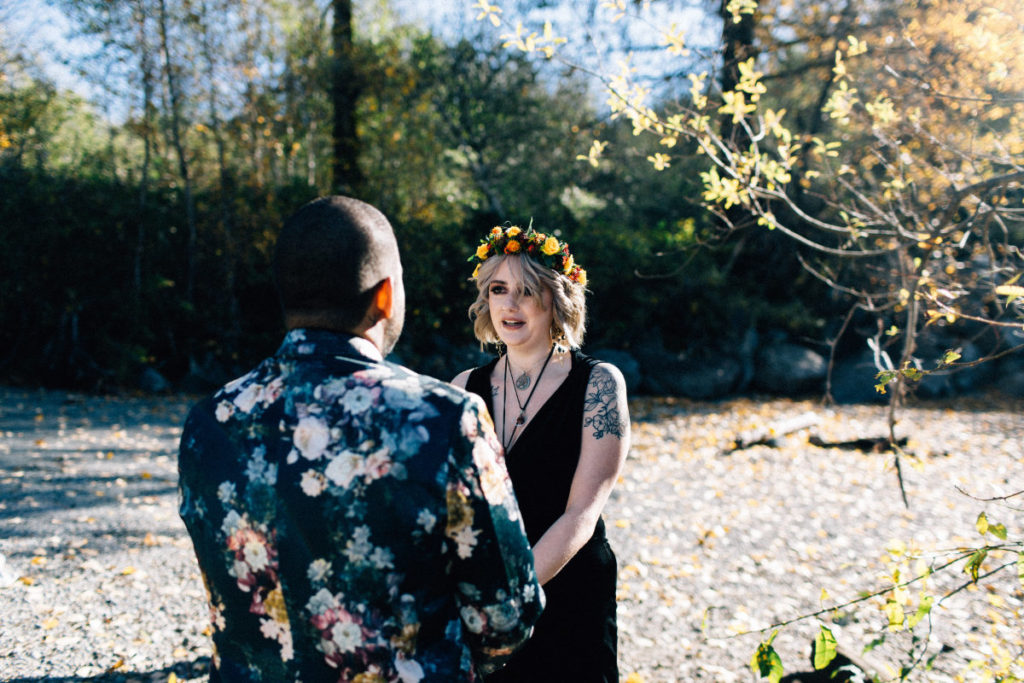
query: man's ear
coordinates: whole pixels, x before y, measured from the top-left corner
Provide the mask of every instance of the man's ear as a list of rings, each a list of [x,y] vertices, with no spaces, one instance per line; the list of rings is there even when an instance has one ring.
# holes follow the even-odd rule
[[[372,297],[371,306],[372,317],[377,320],[391,318],[393,314],[394,294],[393,285],[391,277],[387,277],[379,282],[376,286]]]

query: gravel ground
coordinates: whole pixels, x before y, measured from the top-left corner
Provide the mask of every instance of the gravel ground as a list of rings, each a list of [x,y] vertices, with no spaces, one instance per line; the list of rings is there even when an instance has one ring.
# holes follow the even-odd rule
[[[983,503],[957,490],[987,499],[1024,489],[1024,403],[993,398],[911,407],[903,413],[896,433],[909,438],[903,471],[910,507],[902,505],[891,455],[809,444],[810,436],[829,443],[885,435],[886,410],[872,405],[825,408],[816,402],[742,399],[718,403],[641,399],[633,402],[634,448],[605,514],[620,563],[620,657],[623,680],[632,683],[680,681],[756,681],[748,662],[768,626],[819,610],[842,646],[855,654],[884,634],[886,641],[866,655],[878,667],[903,665],[912,645],[932,667],[916,669],[909,681],[993,680],[984,672],[1002,666],[1006,674],[1024,680],[1024,590],[1013,566],[938,603],[913,633],[887,631],[882,597],[834,611],[830,608],[886,587],[899,563],[890,551],[903,543],[925,562],[937,565],[952,557],[950,550],[982,542],[975,525],[979,512],[1008,529],[1010,542],[1024,537],[1024,499]],[[0,659],[0,681],[204,681],[210,658],[204,593],[185,531],[176,512],[176,446],[189,399],[182,397],[97,398],[68,393],[0,388]],[[809,669],[810,644],[822,621],[811,618],[783,628],[773,644],[788,672]],[[778,437],[775,444],[731,450],[737,439],[800,415],[812,426]],[[969,582],[961,563],[928,579],[925,587],[938,597]],[[1016,553],[992,551],[981,566],[982,575],[1016,559]],[[917,609],[922,584],[913,585],[906,596],[908,615]],[[901,568],[905,579],[916,567],[912,560]]]

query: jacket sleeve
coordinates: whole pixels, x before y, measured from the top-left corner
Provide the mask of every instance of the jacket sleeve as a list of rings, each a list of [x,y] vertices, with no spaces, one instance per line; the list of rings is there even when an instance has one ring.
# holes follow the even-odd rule
[[[489,415],[479,397],[469,395],[464,404],[458,431],[451,440],[446,495],[447,518],[445,532],[449,552],[453,554],[452,571],[463,630],[477,666],[484,674],[496,670],[528,639],[543,607],[544,595],[535,575],[533,558],[510,481]]]

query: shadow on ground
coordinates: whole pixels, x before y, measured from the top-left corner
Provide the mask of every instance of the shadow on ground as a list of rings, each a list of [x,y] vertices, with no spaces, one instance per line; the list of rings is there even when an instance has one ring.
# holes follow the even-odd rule
[[[48,683],[145,683],[166,682],[172,674],[178,678],[187,680],[201,678],[205,680],[210,668],[210,658],[204,656],[189,662],[178,662],[162,669],[144,672],[111,671],[93,676],[68,676],[56,677],[50,676],[26,677],[7,679],[7,683],[39,683],[44,681]]]

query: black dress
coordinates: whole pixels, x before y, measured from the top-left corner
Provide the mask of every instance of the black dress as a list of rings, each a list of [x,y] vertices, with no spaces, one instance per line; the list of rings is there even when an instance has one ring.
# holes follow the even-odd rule
[[[548,601],[531,638],[503,669],[487,677],[487,683],[600,683],[618,681],[616,609],[616,559],[606,539],[604,520],[600,518],[593,536],[557,575],[543,587]],[[505,457],[531,546],[535,544],[543,534],[564,512],[580,452],[584,401],[591,370],[598,361],[573,351],[571,369],[563,383],[531,419]],[[496,360],[471,372],[466,389],[482,396],[493,416],[490,377],[497,364]]]

